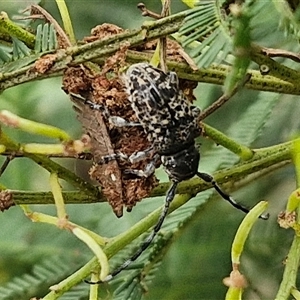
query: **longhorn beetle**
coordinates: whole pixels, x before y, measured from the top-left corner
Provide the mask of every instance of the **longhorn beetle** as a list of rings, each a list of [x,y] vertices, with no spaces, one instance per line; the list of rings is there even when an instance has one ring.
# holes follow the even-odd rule
[[[179,88],[178,78],[176,72],[165,72],[146,63],[138,63],[131,66],[127,71],[124,80],[132,107],[152,146],[143,153],[139,152],[130,159],[142,159],[150,153],[153,155],[153,160],[160,159],[164,168],[172,183],[167,193],[163,209],[159,218],[151,233],[145,240],[135,254],[105,278],[104,280],[95,282],[87,282],[93,284],[109,281],[139,257],[142,253],[151,243],[159,231],[168,212],[170,204],[175,196],[177,186],[179,182],[192,178],[196,175],[206,182],[210,183],[220,195],[224,199],[236,208],[248,214],[249,209],[239,204],[227,194],[222,191],[211,175],[198,171],[198,167],[200,159],[200,155],[195,146],[195,138],[201,134],[201,128],[199,124],[201,112],[199,108],[192,105],[185,97]],[[128,173],[133,173],[148,177],[150,173],[139,170],[127,170]],[[99,109],[98,105],[88,102],[91,107],[95,109]],[[267,219],[269,215],[261,215],[260,218]],[[153,172],[154,168],[147,168]]]

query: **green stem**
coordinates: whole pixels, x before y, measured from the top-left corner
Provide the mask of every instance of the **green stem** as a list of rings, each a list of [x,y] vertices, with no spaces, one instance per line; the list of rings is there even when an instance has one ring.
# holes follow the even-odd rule
[[[50,184],[54,200],[55,200],[55,204],[57,212],[58,219],[67,219],[67,215],[65,207],[65,205],[62,193],[62,189],[58,179],[58,177],[56,173],[51,173],[50,176]]]
[[[244,160],[248,160],[252,158],[254,154],[254,152],[248,147],[240,144],[229,138],[221,132],[214,128],[206,124],[202,123],[201,122],[202,129],[203,127],[204,134],[208,136],[219,145],[221,145],[239,156]]]
[[[275,77],[284,81],[294,82],[296,85],[298,81],[299,83],[300,72],[283,65],[277,62],[271,58],[263,54],[262,53],[262,49],[260,46],[252,44],[250,58],[259,65],[264,65],[268,67],[269,71],[267,76],[270,76]]]
[[[103,63],[106,57],[113,54],[126,44],[130,44],[131,47],[171,34],[179,30],[187,13],[188,12],[184,11],[156,21],[139,29],[118,34],[106,39],[100,40],[80,46],[76,46],[63,50],[61,49],[57,51],[56,60],[50,70],[46,73],[30,72],[35,62],[31,64],[13,71],[0,74],[0,91],[25,82],[61,75],[63,71],[71,65],[74,66],[92,60],[96,60]],[[245,86],[251,89],[300,95],[300,86],[294,78],[298,76],[298,72],[286,67],[266,56],[253,52],[253,60],[259,59],[260,64],[272,62],[272,70],[278,70],[271,76],[262,76],[259,71],[249,71],[252,75],[251,79]],[[213,66],[207,69],[201,69],[194,71],[186,64],[168,60],[168,68],[177,72],[180,78],[223,85],[229,70],[229,66]],[[145,56],[149,61],[152,55],[132,51],[128,51],[128,60],[133,61],[145,61]],[[293,80],[283,76],[291,74]]]
[[[0,15],[0,32],[6,34],[8,34],[10,37],[13,36],[22,41],[29,47],[32,49],[34,48],[35,40],[35,35],[25,30],[21,27],[10,20],[8,16],[5,12],[1,12]]]
[[[69,38],[71,43],[74,45],[76,44],[76,39],[74,33],[72,24],[69,13],[68,9],[64,0],[56,0],[56,3],[58,7],[62,20],[64,25],[64,29]]]
[[[65,180],[71,184],[87,194],[87,195],[91,195],[98,196],[99,190],[95,187],[89,183],[85,181],[76,175],[72,172],[53,161],[46,156],[27,153],[24,153],[24,156],[29,158],[45,169],[52,173],[57,173],[58,177]],[[11,139],[2,131],[0,131],[0,144],[3,144],[7,150],[14,151],[18,151],[20,145]]]
[[[28,205],[20,205],[23,210],[25,215],[33,222],[41,222],[53,225],[59,227],[59,223],[60,221],[58,217],[51,216],[43,213],[37,212],[33,212],[26,206]],[[96,240],[98,244],[102,246],[106,244],[108,239],[102,237],[92,231],[85,228],[69,221],[67,222],[65,229],[70,229],[70,227],[77,228],[79,228],[87,234],[91,236],[94,240]]]
[[[130,243],[143,233],[149,229],[156,224],[162,210],[162,207],[160,207],[154,211],[133,226],[128,230],[124,232],[113,238],[111,242],[109,242],[105,248],[104,247],[105,252],[109,258],[115,255],[119,250],[123,249],[126,245]],[[170,206],[169,214],[180,207],[193,197],[189,194],[180,194],[175,197]]]
[[[251,209],[249,213],[247,213],[240,225],[237,231],[232,244],[231,255],[231,257],[232,265],[236,267],[240,265],[240,259],[247,239],[249,235],[250,231],[257,220],[262,214],[266,209],[268,204],[266,201],[261,201]]]
[[[101,265],[100,280],[104,280],[105,278],[109,273],[109,266],[108,259],[103,250],[99,245],[95,239],[83,230],[80,228],[76,227],[72,229],[72,233],[89,247],[92,252],[94,253],[98,260],[100,267]]]
[[[256,150],[252,159],[240,163],[232,167],[215,172],[213,175],[218,184],[235,183],[240,180],[244,180],[246,176],[250,175],[252,176],[257,175],[255,178],[265,175],[264,170],[268,172],[271,167],[272,169],[282,167],[291,161],[291,157],[290,150],[292,146],[292,141],[271,147]],[[86,186],[81,182],[77,182],[82,192],[64,192],[63,195],[65,203],[90,203],[105,202],[106,200],[100,191],[96,187]],[[14,200],[16,204],[46,204],[53,203],[53,197],[51,193],[47,192],[42,192],[38,193],[34,192],[16,191],[11,191]],[[186,193],[196,194],[212,187],[211,185],[197,178],[179,183],[177,191],[179,194]],[[58,165],[49,166],[48,162],[55,163],[45,157],[35,155],[35,157],[39,157],[38,163],[46,165],[46,169],[51,172],[58,171],[59,178],[66,178],[66,180],[72,183],[72,181],[68,180],[71,175],[75,176],[74,181],[77,177],[74,174]],[[169,183],[161,183],[151,192],[150,197],[164,196],[169,188]],[[70,173],[64,174],[63,169]],[[88,189],[88,193],[84,194],[85,189]],[[45,163],[41,160],[45,158]]]
[[[203,69],[201,67],[198,71],[191,70],[188,64],[170,60],[167,60],[167,65],[169,69],[175,71],[180,78],[201,82],[216,84],[220,85],[224,85],[225,80],[230,70],[230,67],[226,65],[212,65],[211,67]],[[251,78],[245,85],[246,88],[254,90],[277,92],[289,94],[300,94],[300,87],[293,82],[286,81],[275,77],[262,75],[259,71],[249,69],[247,73],[251,74]],[[147,60],[148,62],[152,58],[151,54],[141,52],[133,51],[128,51],[127,56],[127,60],[131,63],[135,63]],[[276,68],[280,68],[281,65],[276,62]]]
[[[113,239],[104,247],[104,251],[109,258],[116,254],[117,252],[135,239],[140,235],[145,232],[149,229],[156,223],[159,216],[161,212],[161,207],[160,207],[126,231]],[[90,275],[91,270],[97,267],[98,263],[96,258],[93,258],[85,265],[66,279],[62,281],[56,286],[56,290],[52,291],[43,298],[43,300],[52,300],[56,299],[67,291],[73,286],[77,284],[85,278]],[[188,194],[183,195],[177,195],[173,201],[170,207],[170,213],[181,206],[188,201],[192,196]]]
[[[26,156],[51,173],[57,173],[58,177],[65,180],[71,184],[75,187],[79,188],[81,191],[86,193],[89,195],[93,195],[97,197],[99,193],[98,189],[82,179],[76,175],[72,172],[58,164],[53,161],[45,156],[39,155],[30,154],[26,154]]]
[[[286,262],[282,280],[275,300],[284,300],[289,299],[292,289],[296,286],[296,282],[298,271],[300,259],[300,236],[298,236],[295,230],[293,242],[289,251],[288,256]],[[291,153],[292,157],[295,168],[296,178],[296,183],[298,190],[300,186],[300,139],[296,139],[292,142]],[[298,203],[297,212],[297,222],[299,225],[299,217],[300,219],[299,212],[300,208],[299,205],[299,201],[295,201]],[[288,202],[291,202],[290,198]],[[296,192],[296,193],[298,197],[298,193]]]
[[[287,162],[287,163],[291,161],[291,155],[290,150],[292,146],[292,142],[288,142],[282,144],[257,150],[256,151],[252,159],[240,163],[234,166],[214,173],[213,175],[216,181],[220,184],[227,183],[229,182],[234,183],[248,175],[253,174],[262,170],[283,162]],[[195,178],[188,181],[181,182],[178,186],[177,192],[182,193],[190,193],[195,194],[210,188],[212,187],[211,184],[204,182],[201,179]],[[166,192],[170,183],[161,184],[152,191],[151,196],[160,196]]]
[[[296,285],[296,281],[298,270],[300,255],[300,237],[296,236],[295,234],[294,239],[287,258],[284,271],[283,278],[281,282],[279,290],[275,299],[276,300],[284,300],[289,299],[292,288]]]
[[[54,204],[54,200],[52,192],[34,192],[28,191],[10,190],[15,204],[19,205],[24,204],[28,205],[35,204]],[[87,194],[81,191],[64,191],[62,193],[64,200],[65,204],[82,204],[93,203],[106,202],[106,200],[100,193],[96,194]]]
[[[292,142],[289,143],[281,144],[280,147],[276,146],[260,150],[256,152],[252,160],[240,164],[236,167],[222,171],[214,174],[216,179],[224,182],[228,180],[227,175],[232,180],[238,174],[245,173],[248,168],[249,174],[254,170],[258,171],[260,169],[258,166],[260,161],[263,166],[271,165],[284,160],[290,159],[290,149]],[[117,236],[111,240],[104,249],[107,256],[111,257],[121,249],[131,242],[141,234],[145,232],[155,224],[161,212],[161,206],[125,232]],[[58,287],[55,292],[50,292],[44,299],[48,300],[51,299],[56,299],[71,287],[76,284],[89,275],[91,271],[97,267],[97,259],[95,257],[80,269],[62,282],[58,284]],[[196,179],[181,183],[179,187],[178,192],[182,194],[176,196],[171,205],[170,212],[171,212],[178,208],[188,201],[198,192],[199,184],[203,189],[203,184]],[[156,190],[159,190],[159,195],[165,194],[165,190],[168,184],[164,184],[159,186]],[[219,178],[221,172],[222,172],[223,180]],[[205,184],[205,188],[209,188],[209,185]]]
[[[70,141],[71,137],[63,130],[54,126],[49,125],[22,118],[6,110],[1,110],[0,113],[0,122],[1,122],[7,126],[9,126],[14,127],[26,132],[30,133],[44,136],[52,138],[56,138],[62,141]]]
[[[293,159],[293,161],[295,169],[296,178],[296,182],[298,189],[300,186],[300,139],[295,139],[293,143],[293,146],[291,150]]]

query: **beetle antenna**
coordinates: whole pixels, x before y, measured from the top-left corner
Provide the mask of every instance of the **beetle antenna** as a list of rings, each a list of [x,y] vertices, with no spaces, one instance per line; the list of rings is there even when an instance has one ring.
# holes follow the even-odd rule
[[[248,213],[249,211],[250,210],[246,207],[236,202],[231,196],[224,192],[211,175],[207,174],[208,173],[197,172],[196,175],[203,180],[208,183],[210,183],[223,199],[227,201],[234,207],[244,212],[244,213]],[[269,218],[269,214],[263,214],[258,217],[262,219],[265,220],[266,220]]]

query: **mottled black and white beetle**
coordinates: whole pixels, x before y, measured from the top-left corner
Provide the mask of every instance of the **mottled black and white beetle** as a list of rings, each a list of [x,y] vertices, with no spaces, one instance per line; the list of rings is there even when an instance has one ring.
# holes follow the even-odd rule
[[[152,66],[147,63],[139,63],[133,65],[128,69],[124,78],[125,83],[130,102],[140,124],[146,133],[148,138],[152,145],[151,149],[147,149],[144,153],[137,153],[128,158],[133,161],[142,159],[152,153],[154,161],[161,160],[162,164],[172,183],[167,193],[164,207],[157,223],[148,237],[141,245],[137,252],[103,280],[98,282],[89,282],[94,284],[110,280],[138,258],[145,249],[149,246],[160,229],[167,214],[170,204],[174,198],[178,183],[196,176],[211,184],[221,196],[235,207],[246,213],[250,210],[237,203],[218,186],[211,175],[197,171],[200,159],[200,155],[195,146],[195,138],[201,134],[201,128],[199,124],[200,118],[200,109],[192,105],[185,97],[180,89],[177,74],[173,72],[165,73],[161,70]],[[154,163],[144,171],[138,170],[128,170],[128,172],[137,174],[141,176],[149,176],[155,169]],[[261,218],[265,219],[268,217],[262,215]]]

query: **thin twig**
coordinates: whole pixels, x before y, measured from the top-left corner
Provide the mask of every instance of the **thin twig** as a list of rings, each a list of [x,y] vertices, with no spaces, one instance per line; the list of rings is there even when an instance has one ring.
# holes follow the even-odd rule
[[[159,44],[160,48],[159,49],[160,65],[161,69],[165,72],[167,72],[166,57],[168,56],[166,55],[167,49],[167,40],[166,36],[159,38]],[[164,0],[163,7],[162,6],[161,18],[166,17],[170,15],[170,10],[171,0]]]
[[[142,11],[142,16],[148,16],[155,19],[160,19],[161,17],[161,15],[156,13],[152,11],[147,9],[145,4],[143,3],[139,3],[136,7]]]
[[[73,154],[67,153],[63,153],[59,154],[55,153],[56,154],[47,153],[47,157],[50,158],[72,158],[82,160],[91,160],[93,156],[92,155],[91,153],[87,152],[85,153]],[[26,157],[27,153],[20,150],[21,151],[11,151],[7,150],[7,151],[1,153],[2,156],[7,156],[9,157],[13,155],[13,159],[14,158]],[[1,176],[1,172],[0,170],[0,174]]]
[[[53,66],[46,73],[32,72],[33,64],[22,67],[10,72],[0,74],[0,91],[23,83],[61,75],[62,71],[71,65],[77,65],[92,60],[96,60],[104,64],[105,57],[114,53],[120,49],[121,45],[125,40],[133,46],[139,45],[157,38],[177,32],[182,25],[188,11],[184,11],[165,18],[154,21],[148,26],[144,25],[140,30],[130,31],[108,38],[83,45],[71,47],[66,50],[59,50],[55,61],[53,61]],[[260,47],[252,45],[251,59],[260,65],[265,64],[270,68],[269,76],[262,76],[259,71],[248,71],[253,75],[250,81],[246,84],[247,88],[256,90],[276,92],[288,94],[299,95],[300,91],[299,81],[300,73],[273,60],[269,57],[263,54]],[[168,67],[179,75],[180,78],[196,81],[223,85],[225,79],[228,72],[228,66],[223,65],[215,66],[205,69],[201,69],[194,71],[186,64],[168,60]],[[132,62],[140,62],[151,59],[151,55],[143,52],[128,50],[128,60]]]
[[[155,19],[160,19],[169,16],[171,11],[170,8],[171,4],[171,0],[164,0],[161,13],[160,15],[146,8],[145,4],[144,3],[140,3],[136,6],[142,11],[142,16],[147,16],[151,17]],[[159,43],[158,41],[157,47],[159,47],[159,61],[161,69],[165,72],[167,72],[166,57],[167,57],[166,53],[167,47],[167,40],[166,36],[164,36],[159,38]]]
[[[299,53],[295,53],[290,51],[280,49],[268,48],[263,47],[262,49],[262,53],[270,57],[282,57],[290,59],[296,62],[300,62],[300,55]]]
[[[216,101],[202,112],[199,119],[202,120],[214,112],[228,101],[232,96],[236,94],[238,90],[242,87],[250,80],[251,76],[251,74],[247,74],[244,79],[244,80],[237,84],[231,92],[230,94],[224,94]]]
[[[30,16],[18,17],[18,19],[43,19],[47,21],[48,23],[53,24],[54,27],[56,31],[63,48],[68,47],[72,45],[67,35],[56,20],[52,17],[53,16],[40,6],[38,5],[31,5],[30,7],[25,9],[23,12],[30,10]]]
[[[104,60],[108,56],[114,53],[124,46],[124,43],[128,43],[133,47],[169,34],[176,32],[182,25],[187,12],[184,11],[177,14],[155,21],[150,24],[144,25],[139,30],[127,31],[116,35],[79,46],[70,47],[66,49],[60,49],[53,55],[53,59],[51,63],[51,68],[43,73],[37,72],[34,68],[34,63],[15,70],[14,71],[0,74],[0,91],[4,90],[10,87],[23,83],[44,78],[60,75],[62,71],[71,66],[75,66],[96,59],[102,58]]]

